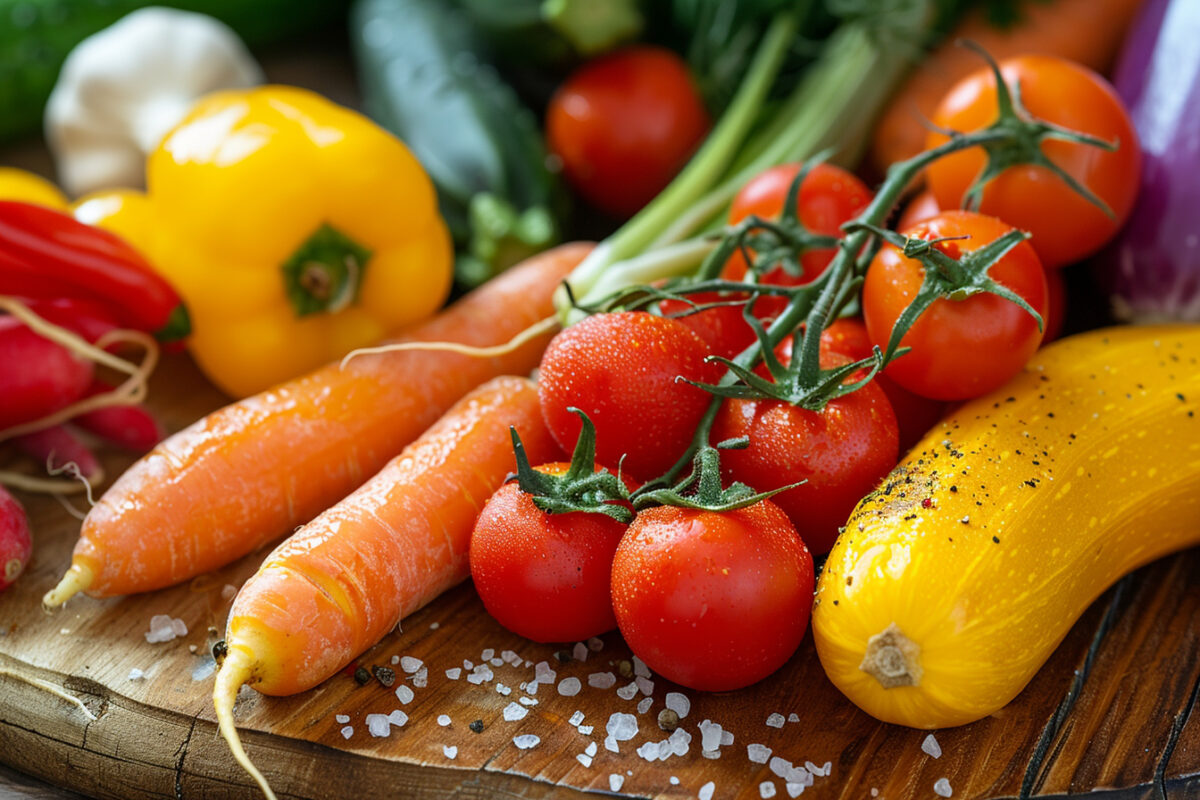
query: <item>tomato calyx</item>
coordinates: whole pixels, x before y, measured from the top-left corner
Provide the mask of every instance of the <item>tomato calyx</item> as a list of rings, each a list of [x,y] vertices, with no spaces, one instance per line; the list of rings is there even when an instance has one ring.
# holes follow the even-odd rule
[[[765,492],[757,492],[745,483],[735,482],[727,487],[722,487],[719,450],[746,448],[750,442],[746,437],[719,442],[716,447],[706,444],[699,446],[694,457],[692,472],[673,485],[663,488],[655,488],[655,484],[647,484],[630,496],[635,510],[639,511],[652,506],[668,506],[716,512],[730,511],[751,506],[774,495],[801,485],[803,481]]]
[[[561,474],[551,474],[534,469],[531,465],[517,431],[510,427],[517,469],[515,478],[521,491],[530,495],[535,505],[541,510],[551,514],[580,512],[604,514],[619,522],[629,524],[634,516],[627,504],[631,497],[622,478],[604,469],[595,470],[596,435],[595,427],[585,412],[573,406],[566,409],[580,416],[582,425],[567,471]]]
[[[940,298],[959,301],[980,293],[994,294],[1019,306],[1036,320],[1040,332],[1044,326],[1044,319],[1023,297],[990,277],[989,271],[1015,247],[1030,237],[1028,233],[1013,229],[978,249],[964,253],[956,258],[947,251],[959,251],[954,242],[968,237],[948,237],[930,238],[904,235],[865,223],[854,223],[847,227],[852,230],[865,229],[899,249],[904,256],[919,261],[924,269],[924,280],[915,297],[896,320],[882,358],[883,367],[900,355],[899,345],[903,337],[927,308]]]
[[[997,62],[977,43],[965,40],[964,45],[981,55],[992,70],[996,83],[998,112],[996,121],[982,131],[1004,134],[999,139],[981,141],[979,145],[986,153],[986,165],[967,190],[963,198],[963,209],[979,212],[986,185],[1011,167],[1022,164],[1029,164],[1047,169],[1063,181],[1075,192],[1097,207],[1111,219],[1116,219],[1113,210],[1098,196],[1043,153],[1041,144],[1046,140],[1059,140],[1115,151],[1120,143],[1112,142],[1035,118],[1022,104],[1019,82],[1010,87],[1004,79]],[[957,131],[944,131],[952,138],[965,135]]]

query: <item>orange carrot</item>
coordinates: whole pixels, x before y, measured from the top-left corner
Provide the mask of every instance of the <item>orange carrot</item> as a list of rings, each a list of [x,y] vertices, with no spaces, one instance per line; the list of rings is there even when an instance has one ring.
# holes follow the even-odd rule
[[[1019,6],[1020,20],[1010,28],[1000,29],[990,23],[982,5],[970,11],[943,43],[926,56],[891,100],[875,129],[870,156],[873,167],[882,175],[890,164],[912,157],[924,149],[927,129],[923,123],[930,118],[946,93],[963,77],[985,66],[977,54],[955,43],[958,39],[968,39],[978,43],[997,60],[1027,53],[1055,55],[1072,60],[1103,73],[1110,66],[1142,0],[1027,0]]]
[[[233,723],[233,705],[240,686],[246,682],[267,695],[287,695],[307,690],[333,675],[395,627],[398,621],[469,576],[468,555],[470,535],[481,506],[516,467],[508,426],[515,427],[533,463],[553,459],[558,450],[541,417],[536,388],[527,378],[499,377],[473,391],[369,481],[280,544],[235,597],[226,628],[227,653],[216,678],[213,698],[220,728],[236,758],[271,797],[269,787],[244,754]]]
[[[341,499],[407,445],[468,391],[497,374],[526,373],[534,368],[549,338],[548,332],[495,357],[481,358],[454,353],[418,350],[364,355],[325,368],[221,409],[162,442],[119,478],[87,515],[68,572],[43,601],[55,607],[81,590],[97,597],[161,589],[227,564],[281,536]],[[529,258],[408,333],[407,341],[452,341],[480,347],[499,345],[553,313],[551,297],[563,277],[588,253],[592,246],[577,242]]]

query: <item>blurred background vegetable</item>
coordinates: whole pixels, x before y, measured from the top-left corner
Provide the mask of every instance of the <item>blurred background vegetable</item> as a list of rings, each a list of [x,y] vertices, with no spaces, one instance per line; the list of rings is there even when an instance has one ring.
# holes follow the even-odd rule
[[[32,550],[32,540],[27,517],[21,504],[0,484],[0,592],[9,587],[22,573],[31,556]]]
[[[1196,179],[1200,163],[1200,4],[1192,0],[1147,0],[1126,42],[1114,75],[1115,88],[1128,107],[1141,141],[1143,166],[1138,202],[1118,241],[1098,260],[1101,283],[1111,299],[1113,313],[1122,320],[1143,323],[1159,321],[1200,321],[1200,180]]]

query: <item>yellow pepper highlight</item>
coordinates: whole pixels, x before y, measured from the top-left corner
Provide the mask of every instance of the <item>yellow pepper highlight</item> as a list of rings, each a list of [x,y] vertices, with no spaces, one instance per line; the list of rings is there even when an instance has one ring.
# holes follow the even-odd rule
[[[41,205],[58,210],[67,210],[68,200],[60,190],[50,181],[33,173],[13,167],[0,167],[0,200],[18,201]]]
[[[186,301],[194,325],[189,349],[202,370],[220,389],[237,398],[250,395],[302,374],[434,313],[446,299],[452,281],[452,242],[438,211],[433,185],[410,151],[397,139],[361,115],[299,88],[271,86],[212,94],[201,100],[149,157],[146,195],[126,190],[91,195],[76,206],[76,217],[118,232],[143,249]]]

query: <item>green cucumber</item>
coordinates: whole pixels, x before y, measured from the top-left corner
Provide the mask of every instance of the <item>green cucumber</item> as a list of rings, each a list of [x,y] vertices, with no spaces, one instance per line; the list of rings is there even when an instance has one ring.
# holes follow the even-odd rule
[[[441,0],[359,0],[351,10],[351,41],[356,54],[366,113],[405,142],[422,164],[437,188],[440,207],[457,247],[456,278],[461,289],[475,286],[528,255],[556,243],[559,228],[553,211],[562,196],[556,178],[547,167],[547,156],[536,118],[500,78],[475,27],[458,8]]]
[[[107,27],[134,10],[151,5],[165,6],[209,14],[228,24],[251,46],[274,42],[337,21],[345,0],[166,0],[160,3],[141,0],[0,0],[0,118],[0,141],[40,132],[44,107],[66,56],[83,39]]]

